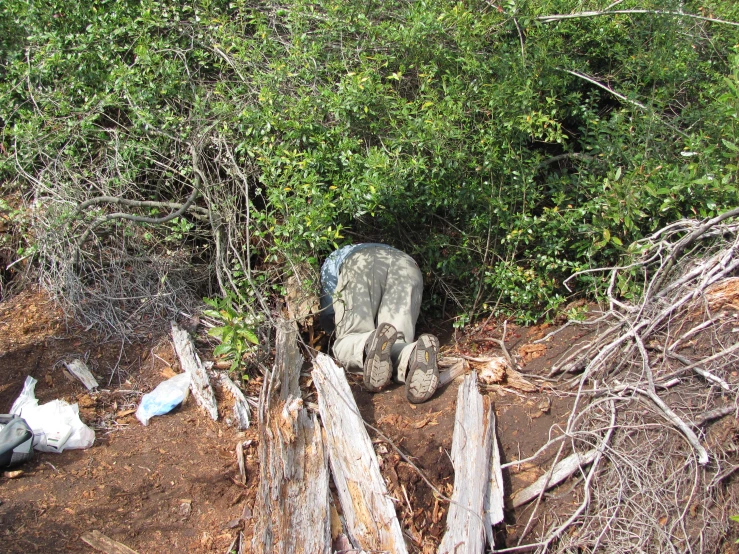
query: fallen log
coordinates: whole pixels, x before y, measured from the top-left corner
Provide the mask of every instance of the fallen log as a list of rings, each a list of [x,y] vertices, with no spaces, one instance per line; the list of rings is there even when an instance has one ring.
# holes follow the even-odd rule
[[[439,554],[482,554],[485,547],[485,531],[492,535],[490,524],[493,518],[485,514],[485,500],[489,493],[494,421],[490,399],[481,395],[477,389],[477,372],[472,372],[465,377],[458,390],[457,405],[453,435],[451,457],[455,473],[455,479],[451,502],[447,516],[447,527],[438,550]]]
[[[233,411],[235,426],[240,430],[245,430],[249,428],[250,424],[250,410],[246,399],[243,393],[229,377],[226,373],[221,373],[219,379],[223,390],[228,392],[234,399]]]
[[[184,330],[173,321],[171,329],[174,347],[183,370],[190,374],[191,378],[190,385],[190,390],[198,405],[205,409],[208,415],[214,420],[218,420],[218,411],[216,399],[205,368],[195,351],[194,345],[188,332]]]
[[[592,463],[597,453],[597,449],[593,449],[584,453],[574,453],[560,461],[548,472],[532,484],[525,488],[515,493],[512,498],[512,506],[516,508],[539,496],[542,492],[559,484],[586,465]]]
[[[260,483],[254,509],[255,523],[251,551],[265,553],[306,554],[331,553],[328,457],[321,428],[315,414],[311,414],[303,406],[298,383],[302,360],[297,344],[297,326],[293,323],[282,322],[278,325],[276,361],[273,370],[266,374],[259,407],[259,418],[261,437],[259,445],[260,467]],[[247,548],[242,540],[242,553]]]
[[[318,393],[319,412],[325,429],[331,467],[349,537],[355,547],[371,552],[377,551],[398,554],[407,552],[406,547],[393,503],[389,496],[368,434],[345,376],[344,370],[337,366],[330,357],[320,353],[314,362],[312,374]]]

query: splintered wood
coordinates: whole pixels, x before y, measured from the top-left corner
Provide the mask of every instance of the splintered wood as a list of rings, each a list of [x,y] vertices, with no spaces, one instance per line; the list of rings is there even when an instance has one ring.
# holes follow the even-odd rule
[[[235,426],[240,430],[248,429],[250,425],[250,410],[246,399],[243,393],[229,377],[226,373],[221,373],[219,379],[223,390],[228,392],[234,399],[233,412]]]
[[[265,382],[260,400],[259,417],[261,436],[260,445],[260,484],[255,506],[255,529],[250,551],[265,553],[307,554],[331,552],[331,529],[330,524],[328,456],[324,443],[324,437],[316,416],[303,407],[298,381],[303,360],[297,345],[297,326],[284,322],[278,326],[276,362],[272,372],[265,376]]]
[[[205,368],[195,351],[193,343],[188,332],[184,330],[172,321],[171,329],[174,346],[176,352],[183,370],[190,374],[191,379],[190,390],[198,405],[202,407],[214,421],[218,419],[218,409],[216,399]]]
[[[473,372],[466,376],[458,391],[451,457],[455,472],[455,481],[447,519],[447,530],[438,549],[439,554],[482,554],[485,547],[485,535],[493,547],[492,527],[503,520],[503,487],[499,456],[494,430],[495,423],[490,398],[481,396],[477,387],[477,374]]]
[[[332,471],[349,536],[355,546],[365,551],[380,551],[398,554],[407,552],[400,525],[380,471],[376,456],[343,370],[336,365],[330,357],[320,353],[314,363],[312,375],[318,392],[319,411],[325,429]]]

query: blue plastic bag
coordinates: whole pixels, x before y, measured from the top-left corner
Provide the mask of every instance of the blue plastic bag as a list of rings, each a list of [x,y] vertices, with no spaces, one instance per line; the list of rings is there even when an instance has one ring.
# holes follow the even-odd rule
[[[143,396],[140,404],[136,412],[136,416],[143,425],[147,426],[151,417],[168,413],[185,400],[187,396],[190,383],[190,374],[186,372],[169,379],[161,383],[153,390]]]

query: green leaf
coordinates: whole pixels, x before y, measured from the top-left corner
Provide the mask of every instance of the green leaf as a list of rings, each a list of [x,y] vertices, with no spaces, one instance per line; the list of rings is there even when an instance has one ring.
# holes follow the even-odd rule
[[[259,341],[256,335],[253,331],[244,328],[243,332],[243,336],[250,342],[255,345],[259,345]]]
[[[213,356],[224,356],[233,352],[233,347],[229,344],[222,343],[217,346],[213,351]]]
[[[201,313],[203,313],[203,315],[217,319],[221,320],[221,313],[215,310],[205,310]]]
[[[223,335],[225,328],[226,327],[221,326],[219,327],[214,327],[208,330],[208,335],[222,340]]]

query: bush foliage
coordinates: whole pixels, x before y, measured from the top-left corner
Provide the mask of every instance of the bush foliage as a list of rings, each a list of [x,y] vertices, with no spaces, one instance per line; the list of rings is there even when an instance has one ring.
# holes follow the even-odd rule
[[[531,321],[551,314],[568,296],[562,281],[577,270],[617,263],[633,241],[682,217],[706,217],[739,204],[736,181],[739,146],[739,27],[705,20],[739,21],[739,5],[726,1],[625,0],[612,9],[656,10],[664,13],[614,14],[549,21],[544,16],[607,9],[610,0],[415,1],[295,0],[289,2],[196,0],[186,3],[145,0],[40,0],[6,3],[0,15],[0,115],[2,127],[0,178],[29,197],[41,223],[29,239],[38,243],[40,266],[56,266],[67,288],[74,277],[90,288],[112,250],[132,257],[215,268],[221,288],[257,308],[279,280],[275,267],[289,271],[307,261],[314,266],[337,245],[367,239],[386,241],[414,255],[427,277],[428,303],[468,317],[494,309]],[[195,186],[197,197],[178,218],[158,225],[153,221],[183,205]],[[151,219],[138,221],[107,216],[122,211]],[[99,197],[125,198],[139,204],[94,201]],[[597,279],[590,274],[573,284],[583,289]],[[79,241],[93,223],[92,240]]]

